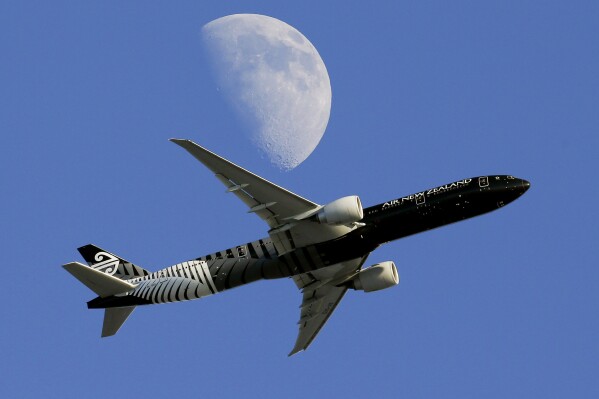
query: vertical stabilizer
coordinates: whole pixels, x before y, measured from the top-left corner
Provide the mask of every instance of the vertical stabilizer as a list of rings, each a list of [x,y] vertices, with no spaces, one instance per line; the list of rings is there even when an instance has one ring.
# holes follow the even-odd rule
[[[130,307],[110,308],[106,308],[105,311],[103,326],[102,331],[102,337],[106,337],[110,336],[115,335],[122,325],[128,318],[135,308],[135,306],[128,306]]]
[[[88,244],[77,249],[91,268],[95,269],[124,280],[145,276],[149,274],[149,272],[141,267],[133,264],[130,262],[108,251],[102,249],[92,244]]]

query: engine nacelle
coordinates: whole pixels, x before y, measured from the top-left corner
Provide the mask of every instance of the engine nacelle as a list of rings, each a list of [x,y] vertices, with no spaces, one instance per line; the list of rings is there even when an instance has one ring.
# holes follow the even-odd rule
[[[336,225],[343,224],[349,224],[360,221],[363,217],[363,210],[361,202],[358,196],[347,196],[336,200],[326,205],[315,214],[315,219],[320,223]]]
[[[399,276],[394,262],[390,261],[386,261],[374,265],[360,271],[358,275],[353,279],[351,281],[351,288],[358,290],[362,290],[365,292],[372,292],[388,288],[398,284],[399,282]]]

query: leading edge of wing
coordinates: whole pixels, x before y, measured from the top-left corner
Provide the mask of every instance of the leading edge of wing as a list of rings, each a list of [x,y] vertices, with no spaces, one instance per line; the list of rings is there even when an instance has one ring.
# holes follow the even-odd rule
[[[182,147],[214,173],[219,180],[227,187],[227,192],[232,192],[250,208],[248,212],[253,212],[266,221],[271,228],[275,228],[285,223],[285,219],[317,209],[319,205],[279,186],[235,164],[187,139],[173,139],[169,140]]]

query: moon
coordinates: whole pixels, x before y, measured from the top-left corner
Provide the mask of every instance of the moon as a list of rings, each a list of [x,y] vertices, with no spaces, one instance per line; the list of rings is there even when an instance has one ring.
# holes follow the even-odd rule
[[[257,148],[276,166],[283,170],[292,170],[310,155],[321,140],[329,120],[332,96],[329,76],[324,63],[317,50],[308,39],[293,27],[275,18],[254,14],[235,14],[216,19],[203,26],[201,35],[206,51],[219,85],[226,98],[238,115],[250,128],[244,133]]]

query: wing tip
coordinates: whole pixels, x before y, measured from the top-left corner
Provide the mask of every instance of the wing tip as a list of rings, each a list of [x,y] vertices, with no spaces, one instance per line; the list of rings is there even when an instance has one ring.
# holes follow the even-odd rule
[[[293,348],[291,352],[288,355],[288,357],[290,357],[296,354],[305,350],[305,348]]]
[[[191,142],[191,140],[187,139],[173,138],[171,138],[168,140],[176,144],[181,145],[184,143],[189,142]]]
[[[190,139],[170,138],[169,141],[173,142],[186,150],[195,157],[199,160],[197,150],[203,155],[207,153],[221,159],[225,159],[220,156],[208,150]],[[225,160],[226,162],[231,163],[230,161]],[[205,161],[200,161],[203,162]]]

